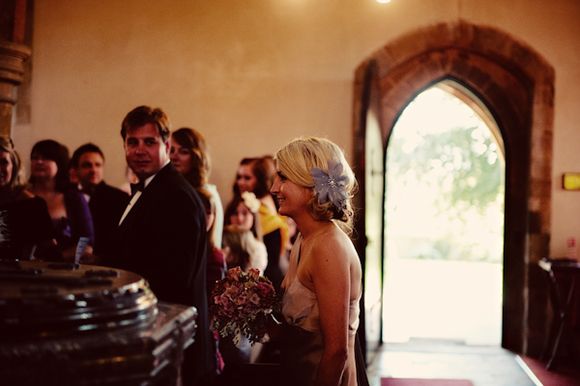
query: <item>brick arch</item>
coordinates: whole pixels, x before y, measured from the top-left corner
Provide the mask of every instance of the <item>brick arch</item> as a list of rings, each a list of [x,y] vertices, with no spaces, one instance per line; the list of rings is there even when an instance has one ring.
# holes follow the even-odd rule
[[[497,29],[460,21],[453,23],[443,23],[420,29],[394,40],[375,52],[356,69],[354,97],[354,152],[358,179],[361,186],[360,205],[364,208],[364,142],[367,111],[373,111],[379,120],[385,151],[393,127],[404,108],[420,92],[441,80],[452,79],[473,92],[493,115],[501,131],[506,151],[506,187],[503,321],[502,346],[518,352],[538,354],[544,341],[546,301],[544,283],[537,270],[537,261],[549,252],[550,227],[554,70],[537,52],[508,34]],[[364,220],[357,224],[358,234],[365,235]],[[364,259],[364,241],[360,240],[357,246]]]

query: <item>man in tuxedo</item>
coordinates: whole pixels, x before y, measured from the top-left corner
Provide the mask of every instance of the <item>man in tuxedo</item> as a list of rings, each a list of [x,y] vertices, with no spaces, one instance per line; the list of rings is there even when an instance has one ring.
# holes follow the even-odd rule
[[[140,274],[148,281],[153,291],[160,301],[194,306],[198,312],[195,342],[186,352],[182,368],[183,385],[202,385],[207,383],[207,378],[212,372],[215,355],[211,346],[208,316],[206,284],[206,254],[207,238],[205,230],[205,213],[201,201],[189,183],[171,165],[169,157],[169,121],[162,109],[145,106],[139,106],[128,113],[122,122],[121,135],[123,139],[127,164],[138,178],[139,184],[119,222],[115,266]]]
[[[98,146],[92,143],[86,143],[75,150],[70,161],[70,169],[78,182],[78,187],[87,201],[91,212],[95,233],[94,254],[98,256],[107,255],[110,251],[113,234],[129,201],[129,196],[123,191],[105,183],[103,178],[105,159],[104,154]]]

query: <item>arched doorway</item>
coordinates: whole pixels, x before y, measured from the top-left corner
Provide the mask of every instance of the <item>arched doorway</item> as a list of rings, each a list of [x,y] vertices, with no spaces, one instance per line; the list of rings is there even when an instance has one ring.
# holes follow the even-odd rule
[[[433,339],[470,345],[499,346],[501,338],[501,327],[503,238],[505,183],[505,153],[500,131],[491,115],[478,99],[465,88],[453,81],[443,81],[423,90],[407,104],[396,123],[388,142],[385,172],[385,241],[383,338],[385,342],[406,342],[412,339]]]
[[[383,47],[360,65],[356,72],[353,111],[355,168],[361,188],[358,205],[366,209],[366,173],[365,156],[368,146],[365,142],[368,112],[373,111],[377,118],[381,132],[382,148],[385,149],[395,121],[408,101],[420,91],[444,79],[452,79],[472,91],[489,109],[502,131],[506,149],[505,242],[503,254],[504,271],[503,275],[502,346],[516,352],[539,354],[545,337],[546,327],[544,318],[547,300],[537,262],[548,251],[550,234],[551,170],[554,70],[544,59],[531,48],[498,29],[460,22],[444,23],[425,28],[401,37]],[[357,247],[364,264],[367,228],[363,220],[357,223]]]

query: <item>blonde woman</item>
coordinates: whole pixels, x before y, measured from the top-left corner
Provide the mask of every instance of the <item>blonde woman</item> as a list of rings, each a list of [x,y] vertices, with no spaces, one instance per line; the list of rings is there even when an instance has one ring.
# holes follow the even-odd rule
[[[289,269],[282,284],[284,291],[282,313],[286,323],[282,326],[281,343],[282,385],[352,386],[365,384],[366,376],[360,355],[355,348],[355,337],[359,322],[359,303],[362,292],[362,276],[359,258],[348,234],[353,216],[351,200],[356,184],[353,173],[340,148],[329,140],[312,137],[294,139],[276,153],[277,176],[271,190],[279,204],[279,214],[291,217],[295,221],[299,234],[291,253]],[[357,382],[357,370],[361,378]]]
[[[44,257],[51,254],[56,248],[56,243],[53,238],[52,225],[48,212],[47,206],[44,200],[38,197],[34,197],[20,182],[20,173],[21,167],[20,158],[14,147],[11,139],[0,136],[0,255],[2,259],[12,259],[25,260]]]

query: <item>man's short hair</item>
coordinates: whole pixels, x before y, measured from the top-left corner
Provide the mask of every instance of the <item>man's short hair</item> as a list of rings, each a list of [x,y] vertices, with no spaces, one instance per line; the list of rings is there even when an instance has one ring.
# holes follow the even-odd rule
[[[79,165],[80,159],[83,154],[88,153],[97,153],[105,160],[104,154],[100,148],[96,145],[92,143],[87,143],[82,145],[74,151],[70,161],[70,168],[78,169]]]
[[[153,108],[143,105],[144,106],[139,106],[130,111],[125,117],[122,122],[121,131],[121,135],[124,141],[129,131],[142,126],[148,123],[151,123],[155,125],[163,141],[165,142],[169,139],[170,131],[170,124],[167,115],[159,108]]]

